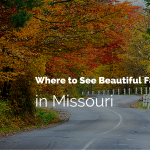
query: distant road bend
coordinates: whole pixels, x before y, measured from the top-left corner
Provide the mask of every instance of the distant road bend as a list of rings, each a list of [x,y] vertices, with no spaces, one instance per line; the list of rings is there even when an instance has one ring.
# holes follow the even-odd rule
[[[89,149],[91,150],[100,149],[98,150],[105,149],[150,149],[150,110],[144,110],[129,108],[125,108],[121,107],[121,106],[139,99],[139,96],[123,95],[117,95],[113,96],[114,102],[113,107],[107,106],[109,107],[99,107],[101,108],[95,106],[91,107],[86,106],[82,108],[78,107],[65,107],[65,109],[72,115],[69,121],[55,127],[41,130],[36,130],[2,138],[0,138],[0,149],[39,149],[68,150],[72,149],[81,150],[85,150]],[[107,95],[94,95],[100,100],[98,104],[101,104],[101,99],[109,96]],[[48,105],[50,106],[53,104],[48,101]],[[56,107],[64,108],[60,105]]]

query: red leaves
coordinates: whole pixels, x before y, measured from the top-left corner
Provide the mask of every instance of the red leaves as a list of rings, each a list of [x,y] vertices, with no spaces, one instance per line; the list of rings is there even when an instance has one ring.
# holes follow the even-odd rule
[[[110,64],[115,63],[120,61],[118,54],[123,52],[121,46],[125,46],[122,40],[129,32],[131,28],[133,22],[133,18],[136,14],[135,9],[140,9],[129,4],[124,3],[120,3],[113,5],[111,0],[109,4],[102,4],[95,1],[85,2],[87,1],[76,1],[76,0],[69,3],[59,3],[53,6],[42,6],[37,8],[33,11],[33,15],[37,13],[36,18],[30,20],[28,27],[20,32],[20,39],[11,38],[16,40],[16,45],[18,44],[20,49],[24,49],[25,46],[27,46],[29,50],[37,54],[40,52],[36,48],[40,49],[42,53],[49,53],[50,60],[46,63],[47,69],[47,73],[51,76],[59,77],[64,75],[67,76],[79,76],[80,72],[85,72],[94,68],[101,64]],[[28,28],[29,26],[32,32],[28,34]],[[12,9],[10,13],[15,13],[15,6],[13,11]],[[38,57],[38,55],[31,55],[34,57]],[[63,50],[58,51],[59,47]],[[44,7],[45,11],[43,12]],[[138,15],[135,17],[138,18]]]
[[[99,47],[101,48],[93,48],[89,43],[88,45],[85,49],[81,49],[71,53],[64,53],[60,56],[62,57],[51,57],[51,58],[47,63],[47,74],[48,74],[52,77],[60,77],[60,75],[76,77],[79,75],[79,71],[85,72],[97,67],[101,64],[105,65],[108,64],[112,64],[118,62],[122,61],[121,60],[118,56],[115,51],[121,51],[121,49],[120,45],[124,45],[125,44],[121,41],[123,40],[119,40],[114,42],[112,42],[104,45],[105,48]]]

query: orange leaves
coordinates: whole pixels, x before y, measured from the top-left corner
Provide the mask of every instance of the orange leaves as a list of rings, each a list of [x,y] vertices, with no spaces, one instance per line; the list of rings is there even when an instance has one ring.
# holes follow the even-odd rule
[[[48,61],[46,65],[47,67],[47,74],[52,77],[71,76],[79,76],[81,72],[85,72],[102,64],[109,64],[121,61],[120,60],[117,54],[125,52],[121,49],[125,44],[122,42],[130,32],[133,22],[141,18],[135,10],[139,10],[141,8],[133,6],[126,2],[113,5],[113,1],[110,1],[110,3],[102,4],[96,1],[82,1],[76,0],[69,2],[65,2],[58,1],[57,5],[53,0],[44,0],[44,5],[39,7],[33,8],[30,12],[33,16],[24,28],[20,28],[17,30],[11,32],[7,32],[6,36],[7,40],[3,38],[3,43],[7,44],[7,49],[11,51],[13,49],[15,50],[14,54],[18,56],[18,62],[24,61],[24,64],[32,64],[32,58],[38,59],[41,53],[46,56]],[[23,67],[20,67],[20,70],[18,68],[18,72],[21,71]]]
[[[120,61],[119,57],[114,52],[114,50],[121,50],[120,46],[124,44],[121,40],[119,42],[119,40],[114,43],[110,43],[105,45],[105,48],[99,47],[101,48],[92,48],[94,47],[90,44],[88,44],[86,48],[78,50],[74,52],[68,53],[64,53],[60,56],[62,57],[51,57],[49,61],[47,63],[47,74],[51,77],[65,77],[69,76],[78,77],[78,76],[81,72],[85,72],[93,69],[99,66],[99,64],[106,64],[118,62]]]
[[[60,3],[52,5],[47,4],[47,2],[53,2],[51,1],[45,0],[45,5],[40,7],[34,8],[31,13],[35,16],[28,24],[24,29],[20,29],[20,31],[13,34],[18,38],[24,40],[24,42],[22,41],[22,45],[28,45],[28,47],[32,46],[33,47],[37,45],[41,45],[45,43],[52,43],[51,46],[56,43],[60,46],[65,45],[67,47],[72,49],[77,46],[81,45],[85,46],[83,41],[87,41],[93,45],[102,45],[101,40],[99,39],[103,38],[106,43],[112,42],[115,37],[115,40],[121,37],[121,36],[125,36],[123,32],[119,32],[122,30],[121,23],[126,26],[130,26],[132,18],[130,16],[128,20],[124,17],[128,15],[132,16],[136,13],[133,10],[137,8],[133,6],[129,6],[125,3],[121,4],[119,3],[115,5],[109,4],[105,4],[101,5],[100,3],[92,1],[93,2],[80,1],[76,0],[70,3]]]

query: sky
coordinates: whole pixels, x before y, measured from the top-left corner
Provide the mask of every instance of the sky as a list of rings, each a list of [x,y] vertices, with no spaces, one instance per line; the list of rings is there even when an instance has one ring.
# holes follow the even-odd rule
[[[133,2],[133,5],[139,6],[143,6],[145,9],[145,4],[144,0],[128,0],[126,1]],[[119,0],[120,2],[124,2],[126,0]],[[135,1],[136,1],[136,2],[135,3]]]

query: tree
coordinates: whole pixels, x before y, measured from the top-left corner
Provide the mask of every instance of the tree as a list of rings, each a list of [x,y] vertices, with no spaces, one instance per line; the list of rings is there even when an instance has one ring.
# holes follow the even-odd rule
[[[128,38],[124,39],[124,42],[127,44],[123,47],[122,48],[124,49],[124,53],[122,53],[118,54],[121,61],[117,63],[113,64],[101,65],[94,70],[95,74],[95,76],[101,76],[107,78],[116,78],[114,79],[125,77],[130,77],[137,78],[145,76],[149,76],[150,71],[149,66],[150,66],[149,57],[150,52],[149,49],[150,44],[149,43],[149,34],[147,33],[147,29],[149,25],[149,16],[141,12],[141,19],[140,19],[133,24],[133,27],[131,31],[130,29],[130,33],[131,33]],[[126,88],[127,86],[127,85],[109,85],[105,84],[106,85],[96,85],[95,88],[99,89],[101,88],[112,89],[112,87],[115,88]],[[129,86],[128,87],[133,88],[137,87],[138,85],[134,84],[136,85],[131,84],[133,85],[128,85]]]
[[[29,10],[30,10],[34,7],[41,5],[42,5],[42,1],[36,0],[1,0],[0,3],[0,26],[1,24],[0,31],[0,37],[5,34],[6,30],[10,30],[10,28],[15,27],[15,28],[22,27],[24,26],[25,22],[29,20],[31,17],[31,16],[28,11]]]
[[[19,27],[13,30],[7,31],[5,35],[0,38],[2,42],[0,46],[2,55],[1,60],[3,59],[3,45],[9,54],[5,56],[8,61],[5,63],[1,62],[1,68],[2,68],[7,64],[8,67],[13,66],[15,72],[6,72],[4,77],[4,71],[1,69],[2,74],[1,77],[1,81],[4,82],[6,78],[10,80],[16,79],[20,76],[25,75],[26,80],[29,82],[34,78],[34,70],[30,69],[32,78],[28,78],[29,68],[33,62],[34,58],[38,60],[41,56],[45,58],[43,62],[47,61],[46,66],[47,76],[52,77],[69,76],[78,78],[82,75],[86,75],[88,71],[99,66],[101,64],[110,64],[121,61],[118,54],[124,52],[122,46],[125,46],[124,40],[130,32],[135,21],[141,18],[140,17],[137,11],[141,7],[132,6],[129,2],[119,3],[115,5],[111,2],[106,4],[102,4],[96,1],[63,0],[54,2],[50,0],[44,0],[43,5],[32,8],[32,10],[27,14],[32,15],[31,20],[26,22],[26,26],[23,28]],[[61,87],[62,91],[65,91],[67,87],[63,88]],[[60,87],[54,91],[59,91]],[[44,68],[43,64],[39,67]],[[16,64],[19,64],[17,68]],[[28,86],[31,85],[27,83]]]

